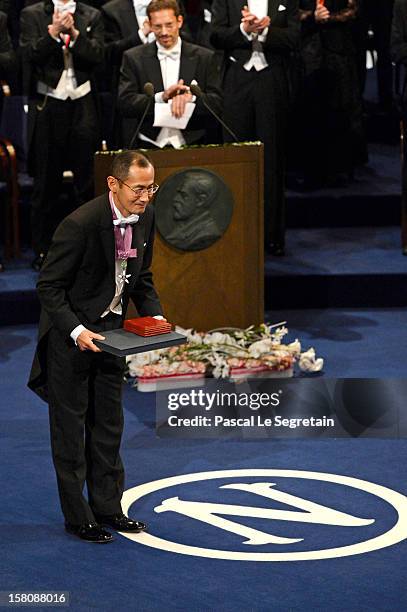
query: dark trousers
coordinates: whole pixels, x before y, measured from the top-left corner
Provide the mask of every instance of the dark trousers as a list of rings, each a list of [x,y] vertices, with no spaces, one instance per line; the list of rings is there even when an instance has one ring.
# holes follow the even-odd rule
[[[76,525],[95,521],[94,514],[110,515],[121,512],[121,500],[124,483],[124,471],[119,451],[123,428],[122,395],[122,384],[125,360],[106,353],[81,352],[70,338],[66,338],[53,328],[49,334],[48,359],[50,433],[53,460],[56,471],[61,506],[66,521]],[[106,320],[102,320],[93,330],[102,331],[121,327],[121,317],[109,314]],[[87,486],[88,500],[84,495],[85,481]]]
[[[284,192],[285,178],[285,149],[288,95],[285,79],[277,79],[270,67],[258,72],[253,69],[248,71],[238,64],[232,64],[226,74],[224,86],[224,120],[235,133],[240,141],[259,140],[264,143],[264,236],[266,245],[271,242],[279,244],[284,244],[285,220],[285,196]],[[225,132],[225,140],[230,142],[233,138]]]
[[[36,115],[33,146],[34,168],[34,188],[31,203],[31,224],[33,248],[36,254],[47,252],[55,229],[65,216],[58,206],[58,200],[61,190],[64,170],[72,170],[74,175],[75,202],[71,209],[93,198],[93,157],[97,144],[97,116],[92,95],[88,94],[81,99],[61,101],[48,96],[42,103],[43,109],[38,111]]]
[[[391,105],[392,99],[393,83],[392,66],[390,52],[390,47],[391,29],[394,0],[364,0],[362,4],[362,14],[361,18],[363,30],[363,36],[362,40],[366,43],[368,29],[374,30],[374,37],[373,46],[377,53],[377,83],[379,103],[386,109]],[[362,48],[362,55],[360,60],[363,64],[363,75],[364,73],[363,86],[365,81],[365,48]]]
[[[407,230],[406,232],[407,224],[407,100],[404,100],[402,108],[401,119],[402,155],[402,239],[403,247],[407,245]]]

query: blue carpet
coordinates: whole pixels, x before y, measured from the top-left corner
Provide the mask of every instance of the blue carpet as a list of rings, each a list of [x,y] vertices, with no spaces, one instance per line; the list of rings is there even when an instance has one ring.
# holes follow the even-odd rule
[[[400,228],[347,227],[343,228],[295,229],[287,232],[286,243],[286,256],[267,258],[265,265],[265,274],[275,276],[295,274],[296,275],[319,275],[326,276],[351,274],[358,275],[407,274],[407,257],[403,256],[401,250]]]
[[[30,249],[23,249],[22,253],[20,258],[11,260],[5,262],[6,269],[0,276],[0,325],[16,325],[24,323],[36,323],[39,319],[39,314],[40,310],[39,303],[36,293],[36,284],[38,277],[38,273],[31,268],[31,262],[35,256]]]
[[[286,223],[288,228],[342,227],[353,226],[375,226],[379,227],[400,224],[401,193],[401,175],[400,148],[396,139],[396,144],[369,144],[369,160],[367,164],[357,169],[353,180],[344,185],[340,185],[311,190],[301,190],[296,183],[298,179],[295,173],[289,173],[287,179],[287,216]]]
[[[2,547],[0,590],[65,590],[71,592],[71,606],[73,610],[208,611],[301,611],[326,610],[354,612],[377,610],[387,612],[406,608],[405,570],[407,559],[406,542],[366,554],[323,561],[272,563],[214,560],[165,552],[137,544],[119,535],[113,544],[103,547],[88,545],[64,533],[49,450],[47,413],[45,405],[24,387],[32,354],[35,329],[28,327],[1,329],[0,360],[2,455],[1,485],[3,510],[0,520]],[[127,488],[161,478],[194,472],[243,468],[274,468],[330,472],[372,481],[406,494],[407,442],[378,440],[214,441],[174,441],[156,439],[154,429],[154,396],[126,387],[124,396],[126,425],[123,443],[123,457],[127,470]],[[132,509],[134,515],[146,520],[157,535],[186,543],[233,550],[237,547],[236,536],[172,513],[156,514],[152,508],[164,497],[154,493],[139,501]],[[336,484],[326,487],[317,482],[311,492],[302,481],[288,484],[278,482],[279,488],[363,517],[375,517],[376,523],[363,529],[372,536],[386,530],[395,520],[394,510],[378,498],[357,491],[345,493]],[[334,339],[324,329],[322,312],[302,322],[321,354],[321,342],[332,342],[353,358],[361,330],[379,329],[379,313],[329,313],[344,323],[343,328],[338,324]],[[310,526],[302,532],[297,523],[289,524],[273,521],[274,534],[294,537],[305,533],[315,546],[328,546],[334,534],[331,527],[320,529]],[[220,501],[219,481],[208,481],[199,489],[191,485],[169,489],[164,498],[178,494],[182,499]],[[242,492],[228,491],[222,502],[249,504],[253,500]],[[346,538],[357,541],[345,527],[337,544],[342,545]],[[401,314],[388,312],[387,324]],[[266,527],[258,518],[254,526],[259,530]],[[335,366],[330,364],[326,374],[335,375]],[[268,506],[263,502],[256,499],[256,506]],[[369,363],[375,368],[376,355]]]
[[[391,307],[407,306],[407,258],[401,254],[400,229],[396,227],[349,227],[337,228],[292,229],[287,232],[286,243],[286,257],[269,257],[265,263],[265,309],[314,308],[327,308],[346,307],[350,308]]]
[[[297,337],[301,340],[303,349],[314,346],[318,355],[325,358],[324,372],[326,376],[342,378],[403,378],[407,376],[406,356],[407,352],[407,338],[403,331],[407,324],[407,309],[339,309],[311,310],[296,310],[272,311],[268,313],[267,321],[274,322],[285,320],[290,331],[289,340]]]

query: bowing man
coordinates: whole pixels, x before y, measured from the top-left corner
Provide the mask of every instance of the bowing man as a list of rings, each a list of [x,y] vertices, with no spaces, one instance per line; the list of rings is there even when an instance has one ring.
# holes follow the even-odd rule
[[[154,235],[154,209],[149,203],[158,186],[154,184],[154,167],[145,156],[135,151],[126,151],[114,157],[108,183],[108,192],[78,208],[59,225],[39,277],[37,288],[42,308],[39,329],[39,339],[28,386],[49,404],[51,444],[66,532],[90,542],[106,543],[114,538],[104,527],[136,533],[145,529],[145,524],[124,516],[121,505],[124,482],[124,470],[120,455],[120,444],[123,428],[123,415],[121,399],[125,359],[100,350],[94,341],[103,340],[105,331],[121,328],[129,300],[133,301],[140,316],[161,316],[161,306],[154,287],[150,267],[152,259]],[[83,493],[86,482],[87,496]]]

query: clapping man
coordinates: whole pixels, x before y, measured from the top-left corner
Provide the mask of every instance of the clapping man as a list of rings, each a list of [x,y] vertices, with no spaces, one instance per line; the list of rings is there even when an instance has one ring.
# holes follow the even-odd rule
[[[172,115],[177,118],[183,117],[188,103],[197,104],[185,130],[172,127],[153,127],[154,117],[154,105],[152,104],[139,136],[143,146],[158,147],[171,146],[178,149],[181,145],[210,141],[208,126],[213,122],[201,100],[191,94],[189,86],[193,83],[197,84],[206,96],[207,102],[218,114],[221,109],[221,98],[219,73],[215,64],[213,51],[181,40],[179,33],[183,24],[183,18],[176,0],[153,0],[148,6],[147,11],[151,29],[155,35],[156,41],[143,46],[130,49],[124,53],[119,86],[119,110],[125,118],[138,120],[142,115],[149,101],[148,95],[143,92],[145,83],[151,83],[154,89],[156,105],[170,104]],[[131,130],[127,128],[126,138],[131,140]]]
[[[34,175],[34,189],[31,204],[31,225],[33,245],[36,257],[32,266],[39,271],[43,262],[56,226],[62,219],[57,203],[65,170],[73,170],[76,196],[76,205],[89,199],[93,193],[93,154],[97,147],[98,124],[94,98],[93,73],[103,58],[103,25],[100,11],[75,0],[44,0],[24,9],[21,14],[21,30],[20,43],[23,60],[23,87],[30,100],[28,136],[30,167]]]
[[[212,6],[212,29],[211,42],[214,48],[224,51],[225,66],[224,89],[224,115],[225,121],[241,141],[260,140],[264,143],[265,231],[265,245],[267,250],[275,255],[284,255],[285,205],[284,189],[285,167],[285,148],[287,113],[290,101],[289,92],[289,72],[290,56],[299,43],[300,31],[297,0],[252,0],[247,3],[243,0],[214,0]],[[230,140],[230,136],[225,133],[225,138]]]

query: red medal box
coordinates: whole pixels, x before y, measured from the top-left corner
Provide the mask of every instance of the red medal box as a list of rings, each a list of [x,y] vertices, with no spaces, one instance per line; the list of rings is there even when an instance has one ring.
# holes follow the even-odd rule
[[[171,324],[166,321],[157,319],[150,316],[142,317],[125,320],[123,328],[127,331],[143,337],[154,336],[171,332],[172,328]]]

